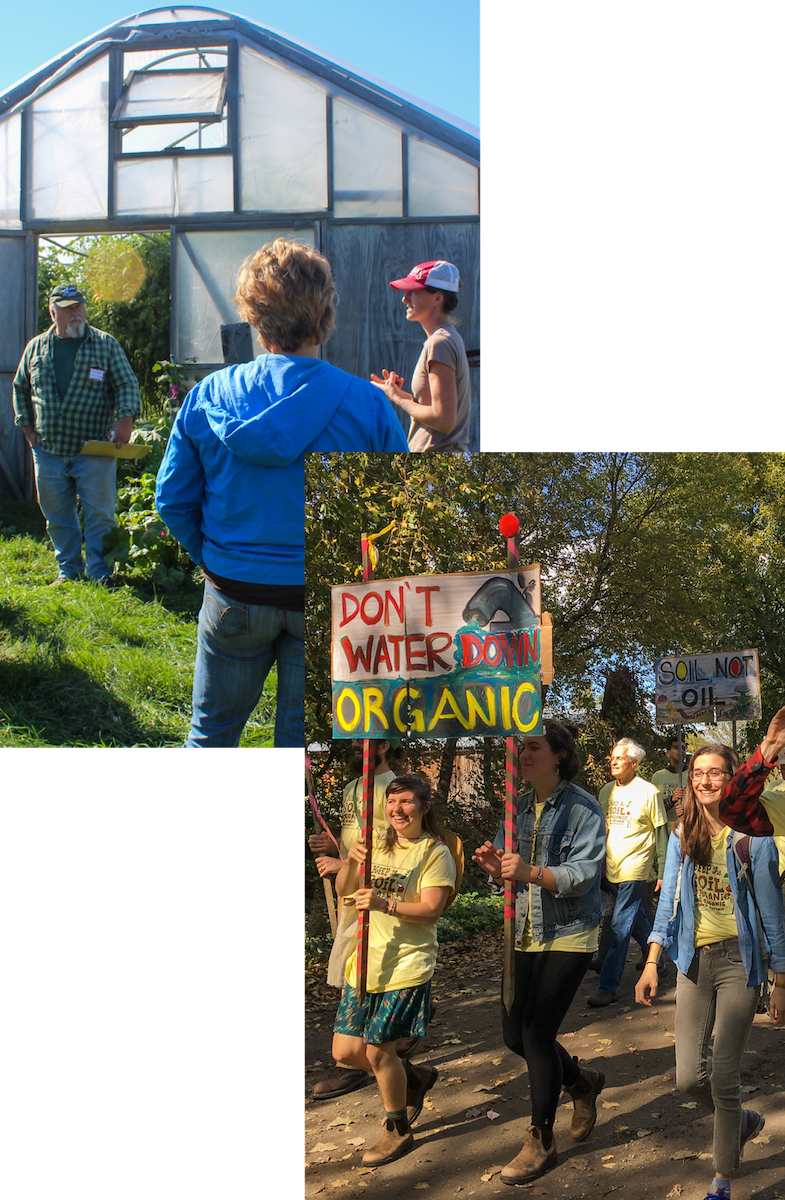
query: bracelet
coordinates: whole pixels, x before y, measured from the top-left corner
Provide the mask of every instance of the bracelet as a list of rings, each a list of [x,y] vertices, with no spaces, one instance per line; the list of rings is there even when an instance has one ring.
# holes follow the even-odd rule
[[[542,879],[543,875],[543,867],[540,865],[539,870],[537,875],[532,877],[529,883],[537,883],[539,884]]]
[[[652,960],[646,960],[644,965],[644,969],[651,965],[658,966],[659,959],[654,959]]]
[[[396,911],[398,902],[396,897],[387,897],[386,911],[388,915],[394,915]]]

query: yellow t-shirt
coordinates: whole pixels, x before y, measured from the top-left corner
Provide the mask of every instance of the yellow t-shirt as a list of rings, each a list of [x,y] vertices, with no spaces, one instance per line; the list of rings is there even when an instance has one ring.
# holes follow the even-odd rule
[[[516,950],[523,952],[540,952],[554,950],[562,952],[590,952],[595,953],[598,949],[598,927],[572,934],[541,941],[533,941],[530,914],[531,892],[532,888],[540,885],[528,884],[529,893],[526,914],[522,931],[516,938]],[[536,856],[536,839],[543,810],[546,802],[535,802],[535,820],[533,832],[532,862]]]
[[[697,948],[738,936],[738,930],[732,891],[728,876],[726,852],[727,840],[731,832],[728,826],[711,838],[711,862],[705,866],[696,863],[694,869],[695,906],[694,911],[694,943]]]
[[[606,857],[606,874],[609,881],[615,883],[638,880],[648,880],[655,854],[655,829],[668,823],[656,786],[636,775],[626,786],[610,782],[601,789],[598,800],[605,815],[607,832]]]
[[[676,814],[674,806],[669,809],[665,808],[665,803],[672,795],[674,791],[679,785],[679,774],[665,768],[655,772],[652,776],[651,783],[656,787],[666,813],[670,833],[679,819]],[[686,772],[682,772],[682,786],[686,788]]]
[[[434,972],[438,944],[436,926],[417,923],[382,912],[371,911],[370,915],[367,984],[367,991],[375,993],[411,987],[427,982]],[[372,859],[372,879],[374,890],[383,897],[392,896],[403,902],[419,902],[421,890],[428,887],[453,887],[456,875],[455,864],[447,846],[440,842],[434,842],[427,833],[403,846],[397,844],[389,854],[382,849],[381,839],[377,840]],[[346,980],[352,987],[356,987],[356,947],[346,965]]]
[[[775,839],[785,837],[785,781],[780,776],[768,782],[760,797],[761,801],[774,828]],[[780,849],[780,871],[783,871],[783,855]]]

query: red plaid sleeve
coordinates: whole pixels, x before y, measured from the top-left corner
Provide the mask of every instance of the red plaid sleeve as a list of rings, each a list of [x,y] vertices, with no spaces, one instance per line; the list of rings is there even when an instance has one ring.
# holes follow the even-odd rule
[[[759,746],[747,761],[741,765],[722,793],[719,805],[719,817],[732,829],[753,836],[771,836],[774,832],[773,826],[759,797],[764,788],[769,772],[776,763],[766,763]]]

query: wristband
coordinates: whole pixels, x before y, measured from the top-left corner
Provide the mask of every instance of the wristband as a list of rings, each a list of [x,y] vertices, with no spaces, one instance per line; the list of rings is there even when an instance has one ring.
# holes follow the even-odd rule
[[[394,915],[397,908],[397,897],[388,897],[387,902],[386,911],[388,915]]]
[[[540,865],[538,874],[533,878],[531,882],[537,883],[539,884],[542,879],[543,875],[543,867]]]

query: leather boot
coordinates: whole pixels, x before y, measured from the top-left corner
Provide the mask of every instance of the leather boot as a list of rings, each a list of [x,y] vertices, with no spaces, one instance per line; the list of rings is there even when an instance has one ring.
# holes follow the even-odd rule
[[[406,1113],[410,1127],[421,1114],[426,1093],[433,1087],[438,1077],[438,1070],[429,1064],[416,1064],[406,1063],[407,1075]]]
[[[331,1073],[327,1078],[316,1083],[312,1090],[313,1099],[329,1099],[342,1096],[371,1082],[373,1077],[364,1070],[344,1067],[336,1065]]]
[[[584,1140],[592,1130],[596,1121],[597,1113],[596,1109],[597,1099],[604,1086],[605,1077],[603,1072],[590,1067],[580,1067],[581,1079],[579,1084],[564,1089],[573,1099],[573,1112],[571,1126],[571,1136],[577,1142]],[[589,1091],[584,1090],[585,1084],[589,1084]]]
[[[396,1160],[406,1154],[413,1147],[414,1140],[407,1121],[397,1121],[387,1116],[385,1123],[385,1131],[375,1145],[367,1150],[362,1157],[362,1162],[369,1166],[378,1166],[385,1165]],[[405,1127],[401,1133],[401,1126]]]
[[[538,1127],[531,1126],[527,1132],[527,1137],[519,1154],[501,1170],[502,1182],[509,1185],[521,1184],[535,1180],[557,1164],[557,1152],[554,1140],[548,1150],[543,1147],[542,1132]]]

